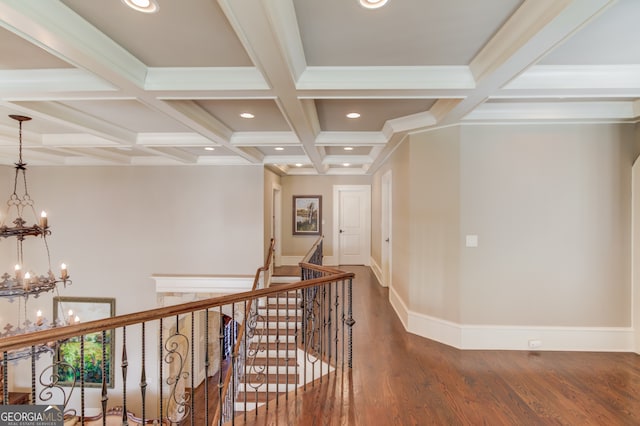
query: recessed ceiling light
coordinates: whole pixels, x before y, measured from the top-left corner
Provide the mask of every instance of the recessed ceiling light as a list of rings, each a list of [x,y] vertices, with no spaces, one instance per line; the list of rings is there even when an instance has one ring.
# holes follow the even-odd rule
[[[360,113],[355,112],[351,112],[351,113],[346,114],[346,117],[352,119],[359,118],[361,116]]]
[[[296,163],[295,166],[298,167],[302,167],[303,164],[299,163]]]
[[[254,118],[256,116],[253,114],[248,112],[244,112],[240,114],[240,117],[250,119]]]
[[[145,13],[154,13],[159,10],[159,6],[156,0],[122,0],[123,3],[129,7],[137,11]]]
[[[345,167],[348,167],[352,164],[348,163],[343,163],[344,168]]]
[[[203,149],[209,151],[214,151],[215,149],[214,147],[210,147],[208,146]]]
[[[274,149],[277,151],[282,151],[285,149],[282,147],[275,147]]]
[[[355,148],[351,147],[347,146],[349,147],[346,147],[342,148],[346,151],[351,151]]]
[[[359,0],[360,5],[368,9],[374,9],[379,8],[383,6],[387,3],[387,0]]]

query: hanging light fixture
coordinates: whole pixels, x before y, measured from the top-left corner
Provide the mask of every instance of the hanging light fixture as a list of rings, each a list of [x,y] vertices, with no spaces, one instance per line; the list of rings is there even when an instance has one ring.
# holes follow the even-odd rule
[[[30,296],[37,297],[42,293],[54,291],[60,283],[65,286],[71,284],[66,264],[61,265],[60,276],[56,277],[51,268],[51,260],[47,238],[51,233],[47,216],[45,212],[38,216],[28,191],[26,174],[27,168],[22,156],[22,124],[32,118],[19,115],[9,115],[9,117],[19,122],[19,144],[18,161],[15,165],[15,173],[13,191],[7,202],[7,209],[0,222],[0,239],[15,239],[17,256],[12,273],[6,272],[0,276],[0,297],[7,299],[12,302],[17,298],[20,303],[24,302],[24,320],[20,318],[22,314],[19,309],[17,326],[9,324],[4,327],[4,331],[0,330],[0,338],[21,334],[44,329],[61,324],[53,324],[44,319],[40,310],[37,311],[35,322],[28,319],[26,305]],[[23,243],[32,237],[40,238],[45,249],[48,266],[48,272],[39,275],[30,269],[30,264],[24,256]],[[10,361],[33,355],[32,349],[24,352],[12,352],[8,354]],[[38,354],[52,349],[44,345],[34,350]],[[33,224],[29,225],[24,216],[29,213],[33,214]]]

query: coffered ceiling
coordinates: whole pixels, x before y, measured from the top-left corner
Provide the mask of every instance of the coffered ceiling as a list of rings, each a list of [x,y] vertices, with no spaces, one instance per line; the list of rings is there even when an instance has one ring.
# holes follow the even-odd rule
[[[0,0],[0,165],[16,162],[17,124],[7,115],[18,114],[34,117],[23,125],[24,157],[30,165],[188,165],[263,164],[282,174],[366,174],[375,171],[408,134],[464,123],[636,122],[640,113],[640,0],[390,0],[382,9],[365,9],[355,0],[158,0],[159,10],[152,14],[137,12],[118,0]],[[351,111],[361,114],[359,118],[346,118]],[[255,118],[241,118],[242,113],[251,113]]]

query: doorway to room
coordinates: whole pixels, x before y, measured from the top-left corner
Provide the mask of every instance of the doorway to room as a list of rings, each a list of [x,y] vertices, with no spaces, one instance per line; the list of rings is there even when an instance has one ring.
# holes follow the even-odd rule
[[[334,253],[339,265],[370,265],[370,234],[371,212],[371,187],[367,185],[335,185],[333,189],[334,221],[333,237],[334,245]]]

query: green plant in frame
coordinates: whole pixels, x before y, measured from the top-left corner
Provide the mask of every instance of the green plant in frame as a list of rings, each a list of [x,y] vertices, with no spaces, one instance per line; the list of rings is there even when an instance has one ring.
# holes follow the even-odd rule
[[[85,335],[84,340],[84,382],[86,386],[101,385],[102,381],[103,367],[107,378],[107,384],[111,387],[110,378],[112,377],[111,373],[112,361],[111,345],[112,341],[112,331],[108,331],[105,335],[105,359],[103,359],[103,350],[102,333],[94,333]],[[81,381],[81,370],[80,366],[81,348],[81,342],[79,337],[71,339],[59,345],[58,354],[58,359],[59,363],[58,372],[59,381],[65,384],[70,384],[74,382],[78,385]]]
[[[71,338],[59,343],[56,353],[56,373],[58,384],[65,386],[79,385],[83,380],[85,387],[101,387],[104,374],[108,388],[114,386],[113,376],[114,330],[103,332],[86,334],[82,340],[80,336]],[[54,297],[54,316],[56,321],[83,322],[108,318],[115,315],[115,299],[109,298],[94,298]],[[80,359],[83,352],[84,358]]]

